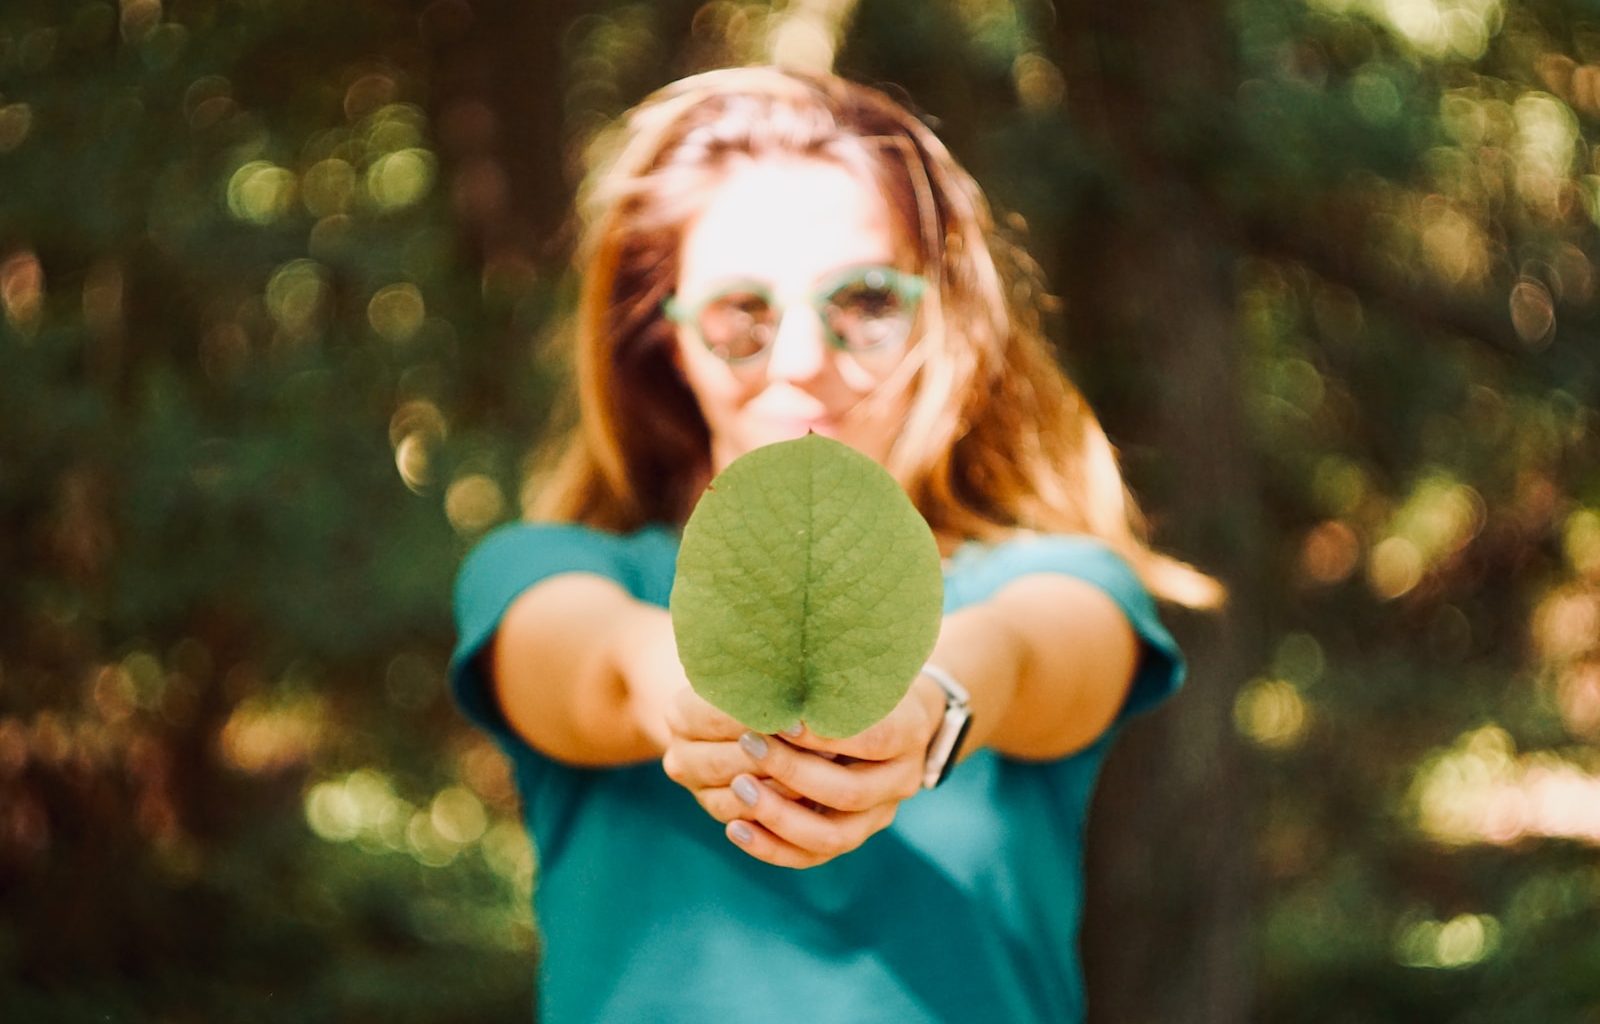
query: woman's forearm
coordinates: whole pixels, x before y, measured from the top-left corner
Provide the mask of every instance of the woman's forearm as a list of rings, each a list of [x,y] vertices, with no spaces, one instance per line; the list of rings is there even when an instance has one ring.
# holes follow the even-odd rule
[[[540,582],[518,598],[507,611],[491,644],[486,663],[499,702],[509,723],[530,745],[559,760],[578,765],[599,767],[644,761],[660,753],[659,738],[642,727],[645,719],[633,713],[633,691],[624,669],[653,635],[651,618],[639,612],[643,607],[612,581],[585,574],[566,574]]]
[[[1016,758],[1044,760],[1075,752],[1096,740],[1113,721],[1130,688],[1140,653],[1137,637],[1123,612],[1103,590],[1087,582],[1055,574],[1040,573],[1016,579],[987,601],[971,609],[976,613],[942,635],[935,660],[958,676],[973,694],[974,716],[969,750],[984,744]],[[970,682],[953,667],[959,660],[971,673]]]

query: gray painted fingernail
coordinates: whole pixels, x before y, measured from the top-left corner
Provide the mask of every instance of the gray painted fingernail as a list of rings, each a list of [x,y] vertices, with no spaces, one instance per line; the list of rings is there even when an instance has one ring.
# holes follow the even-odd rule
[[[734,840],[741,843],[747,843],[752,839],[753,834],[749,826],[744,821],[734,821],[729,827],[729,833]]]
[[[733,782],[731,787],[736,796],[745,804],[752,807],[758,802],[759,792],[756,783],[750,778],[746,776],[739,776]]]
[[[763,737],[753,732],[745,732],[738,741],[742,749],[751,757],[758,760],[766,756],[768,752],[768,745]]]
[[[803,731],[803,724],[797,721],[793,724],[781,730],[783,735],[791,737],[798,737]]]

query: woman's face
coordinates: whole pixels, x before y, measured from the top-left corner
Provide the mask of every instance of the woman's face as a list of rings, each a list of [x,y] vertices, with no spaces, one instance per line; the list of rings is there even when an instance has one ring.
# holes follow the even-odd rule
[[[915,280],[864,269],[894,267],[900,250],[888,206],[874,186],[836,163],[792,157],[740,163],[724,177],[682,237],[676,294],[678,362],[710,428],[713,471],[719,472],[742,453],[812,431],[848,444],[882,464],[886,459],[909,404],[910,392],[902,378],[885,385],[914,339],[898,337],[901,321],[873,318],[865,329],[855,310],[905,303],[904,326],[908,327],[916,295],[886,293],[884,285],[915,286]],[[735,331],[741,339],[751,338],[751,322],[764,324],[757,335],[767,346],[756,354],[712,351],[718,331]],[[829,338],[848,337],[854,348],[842,348]]]

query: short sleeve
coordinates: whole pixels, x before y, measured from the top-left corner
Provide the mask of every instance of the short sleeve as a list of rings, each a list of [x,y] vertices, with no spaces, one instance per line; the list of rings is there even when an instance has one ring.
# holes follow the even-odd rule
[[[663,548],[652,532],[625,537],[570,524],[516,524],[500,528],[481,540],[468,556],[456,577],[453,605],[458,640],[449,667],[453,695],[467,717],[504,743],[515,738],[493,695],[479,658],[512,603],[527,589],[549,577],[570,572],[588,573],[616,581],[642,600],[666,600],[647,573],[640,572],[638,542],[645,542],[647,552]]]
[[[1185,663],[1177,644],[1160,619],[1152,596],[1126,561],[1102,541],[1088,536],[1050,536],[1028,537],[1009,541],[990,551],[975,568],[973,600],[985,600],[1014,579],[1039,572],[1058,573],[1088,582],[1105,592],[1123,612],[1141,642],[1142,653],[1135,679],[1117,720],[1154,708],[1177,690],[1185,677]]]

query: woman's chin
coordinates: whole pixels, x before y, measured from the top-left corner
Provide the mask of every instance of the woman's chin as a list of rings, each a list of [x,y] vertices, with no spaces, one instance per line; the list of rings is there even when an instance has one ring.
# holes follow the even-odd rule
[[[838,432],[835,424],[830,420],[774,420],[763,423],[753,432],[756,442],[752,447],[758,447],[781,441],[796,439],[814,433],[827,437],[838,439]]]

